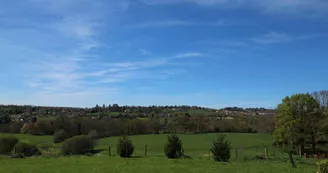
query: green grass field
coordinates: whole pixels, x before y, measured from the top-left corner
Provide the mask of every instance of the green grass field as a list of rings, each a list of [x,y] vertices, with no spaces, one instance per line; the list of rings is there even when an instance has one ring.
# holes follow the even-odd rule
[[[176,160],[170,160],[165,157],[163,149],[166,141],[166,135],[151,135],[129,136],[135,147],[134,157],[129,159],[123,159],[115,155],[115,148],[118,137],[112,137],[99,140],[95,149],[103,150],[93,156],[78,156],[53,158],[43,157],[36,157],[21,159],[11,159],[7,157],[0,157],[0,172],[77,172],[81,173],[98,172],[121,172],[125,173],[132,172],[136,173],[141,172],[159,173],[170,172],[230,172],[238,173],[245,172],[255,173],[280,172],[278,173],[293,172],[299,173],[304,172],[316,172],[317,169],[314,160],[303,160],[296,157],[297,168],[293,169],[288,161],[287,155],[279,150],[271,147],[271,139],[270,135],[256,134],[240,134],[232,133],[227,135],[227,139],[232,143],[232,158],[230,163],[218,163],[209,157],[209,150],[212,144],[212,140],[216,138],[216,134],[183,135],[179,135],[184,145],[185,154],[192,158]],[[27,140],[37,145],[48,144],[52,144],[52,136],[46,136],[14,135],[20,139]],[[265,147],[269,149],[268,160],[253,159],[257,156],[263,156]],[[237,159],[236,154],[236,148],[242,148]],[[112,156],[108,156],[108,147],[111,146],[111,152]],[[144,155],[146,143],[148,147],[147,156]],[[2,136],[7,134],[0,134]]]

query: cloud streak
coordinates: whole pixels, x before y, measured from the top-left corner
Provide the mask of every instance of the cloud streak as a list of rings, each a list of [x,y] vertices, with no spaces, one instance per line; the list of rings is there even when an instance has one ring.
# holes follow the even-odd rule
[[[153,54],[149,51],[144,49],[139,49],[140,55],[147,56],[147,55],[151,55]]]
[[[150,5],[163,5],[168,4],[187,3],[191,3],[203,6],[213,7],[214,6],[217,8],[240,9],[242,8],[247,9],[255,9],[262,12],[273,14],[278,14],[276,13],[285,14],[295,14],[305,16],[324,16],[324,14],[327,14],[328,1],[324,0],[265,0],[209,0],[143,0],[144,3]]]
[[[201,57],[205,57],[209,56],[209,55],[199,52],[187,52],[189,53],[184,53],[175,55],[174,58],[190,58]]]
[[[140,29],[149,28],[158,28],[177,27],[183,27],[192,26],[197,27],[195,26],[210,27],[220,27],[237,25],[241,23],[241,21],[230,21],[222,19],[216,21],[208,22],[198,21],[178,20],[174,19],[176,20],[164,20],[148,21],[142,22],[135,24],[130,25],[127,27]]]
[[[321,33],[313,34],[294,35],[289,34],[285,33],[271,32],[266,34],[254,37],[248,39],[249,41],[254,43],[263,45],[274,44],[290,43],[291,42],[299,41],[313,39],[319,37],[326,36],[326,35]]]
[[[308,34],[296,35],[291,34],[282,32],[270,32],[268,33],[262,34],[258,34],[251,37],[242,38],[234,39],[235,38],[227,39],[208,39],[195,42],[196,45],[201,45],[222,46],[238,48],[248,48],[251,46],[260,46],[258,45],[266,46],[278,44],[286,44],[308,40],[315,39],[319,37],[327,37],[327,34],[323,33]]]
[[[134,28],[155,28],[164,27],[181,26],[186,26],[195,25],[195,23],[193,22],[178,20],[166,20],[162,21],[150,21],[137,24],[131,26]]]
[[[270,44],[285,43],[290,42],[295,38],[293,38],[289,35],[284,33],[280,33],[272,32],[258,37],[250,38],[250,41],[259,44]]]
[[[0,45],[4,44],[5,48],[10,48],[8,54],[13,62],[10,61],[11,69],[15,69],[20,73],[25,85],[37,95],[66,94],[90,94],[110,90],[117,86],[98,86],[94,84],[103,76],[107,74],[103,69],[99,70],[93,67],[93,63],[100,63],[96,50],[103,44],[98,40],[103,26],[102,19],[107,18],[109,14],[114,13],[114,9],[117,11],[126,9],[129,4],[122,4],[124,1],[108,2],[104,1],[76,0],[68,1],[60,0],[56,1],[44,0],[20,0],[17,4],[13,3],[6,4],[11,10],[3,13],[2,16],[8,18],[16,18],[15,22],[24,21],[21,26],[17,27],[16,24],[10,21],[6,21],[2,32],[0,41]],[[25,15],[18,15],[13,12],[22,10],[28,10],[32,12]],[[24,3],[24,9],[19,5]],[[109,8],[106,8],[107,5],[113,5]],[[45,15],[48,20],[43,20]],[[28,39],[28,43],[23,41]],[[16,54],[13,52],[21,52]],[[2,53],[7,54],[7,52]]]

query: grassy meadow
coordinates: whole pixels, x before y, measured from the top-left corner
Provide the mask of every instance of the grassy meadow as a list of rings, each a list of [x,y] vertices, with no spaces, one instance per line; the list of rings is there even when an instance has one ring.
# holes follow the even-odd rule
[[[132,140],[135,147],[133,158],[125,159],[116,156],[115,148],[118,137],[113,137],[101,139],[97,142],[96,150],[100,151],[92,156],[51,157],[44,156],[21,159],[11,159],[4,156],[0,158],[0,172],[77,172],[81,173],[98,172],[135,172],[156,172],[158,173],[165,172],[230,172],[240,173],[242,172],[258,173],[277,172],[281,173],[290,172],[316,172],[317,169],[314,161],[310,159],[305,160],[295,157],[297,168],[293,169],[288,161],[288,156],[279,150],[271,147],[271,136],[264,134],[249,134],[227,133],[227,139],[232,143],[231,162],[227,163],[218,163],[209,157],[209,150],[212,144],[212,140],[216,138],[216,134],[179,135],[183,143],[185,154],[190,157],[184,159],[174,160],[167,159],[164,155],[163,149],[167,138],[166,135],[141,135],[128,137]],[[39,146],[47,145],[55,148],[54,150],[58,149],[60,144],[56,145],[52,143],[52,136],[33,136],[29,135],[15,134],[15,136],[22,140],[27,140]],[[264,160],[264,148],[268,148],[268,158]],[[111,146],[111,152],[112,156],[108,156],[108,147]],[[239,156],[237,159],[236,152],[236,148],[241,148],[239,151]],[[147,143],[147,154],[145,157],[145,146]],[[0,134],[1,136],[10,134]]]

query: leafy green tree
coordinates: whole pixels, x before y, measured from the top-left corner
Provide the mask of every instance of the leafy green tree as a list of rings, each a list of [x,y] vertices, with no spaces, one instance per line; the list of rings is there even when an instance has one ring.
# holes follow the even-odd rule
[[[225,139],[226,136],[221,133],[221,134],[217,136],[217,138],[213,141],[213,145],[211,151],[213,155],[213,157],[215,161],[224,162],[229,162],[229,161],[231,157],[231,143],[226,140]]]
[[[184,154],[182,144],[182,142],[176,134],[171,134],[173,135],[170,135],[169,134],[167,143],[164,147],[164,151],[167,157],[171,159],[174,159],[182,157]]]
[[[0,111],[0,124],[6,124],[10,123],[11,120],[9,115],[5,113],[1,113]]]
[[[187,132],[187,128],[189,120],[190,120],[190,116],[187,116],[184,114],[180,115],[178,115],[175,120],[176,126],[177,124],[182,131],[183,129],[184,134],[185,133]]]
[[[289,149],[292,150],[297,148],[297,146],[301,148],[302,154],[304,150],[305,141],[309,139],[312,145],[312,150],[315,154],[315,148],[316,140],[319,134],[320,130],[319,122],[324,118],[321,108],[319,104],[311,95],[307,93],[308,94],[297,94],[290,97],[285,97],[280,105],[279,103],[277,110],[278,114],[276,117],[276,127],[274,133],[274,138],[278,143],[287,144]]]

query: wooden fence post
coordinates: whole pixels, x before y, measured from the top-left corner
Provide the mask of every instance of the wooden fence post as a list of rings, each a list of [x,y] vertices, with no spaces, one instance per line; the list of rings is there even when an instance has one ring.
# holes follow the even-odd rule
[[[128,157],[128,143],[127,142],[125,147],[126,149],[125,157]]]
[[[147,154],[147,143],[145,146],[145,157]]]
[[[265,155],[264,156],[266,160],[268,156],[268,151],[266,147],[265,149],[265,154],[264,152]]]
[[[239,154],[238,152],[239,152],[237,147],[236,150],[236,157],[238,160]]]
[[[110,157],[111,155],[111,147],[109,145],[109,148],[108,153]]]
[[[292,154],[292,151],[289,151],[288,156],[289,154],[289,158],[293,168],[297,168],[296,167]]]

